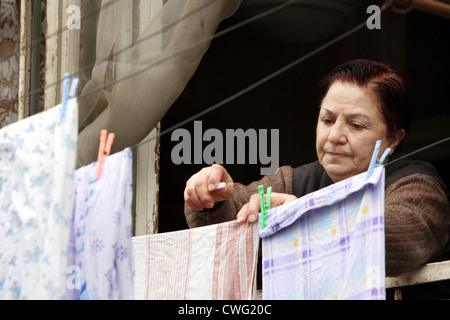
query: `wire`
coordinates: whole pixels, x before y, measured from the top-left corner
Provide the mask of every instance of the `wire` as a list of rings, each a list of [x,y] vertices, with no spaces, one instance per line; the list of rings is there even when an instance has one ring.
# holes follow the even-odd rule
[[[134,149],[146,143],[148,143],[192,121],[217,109],[256,88],[276,77],[345,38],[360,30],[366,25],[366,20],[364,22],[330,41],[291,63],[240,91],[205,110],[163,131],[155,136],[145,140],[129,148]],[[173,54],[156,62],[140,71],[107,84],[97,89],[91,91],[78,98],[80,99],[121,82],[148,70],[156,65],[223,35],[280,10],[288,6],[298,0],[290,0],[274,8],[236,24]],[[192,11],[178,20],[164,28],[148,36],[143,38],[116,52],[111,56],[117,56],[130,49],[140,43],[160,34],[168,29],[172,28],[190,16],[212,4],[216,0],[212,0],[204,5]],[[428,145],[394,160],[384,166],[387,166],[401,160],[445,142],[450,141],[450,137],[448,137]],[[54,33],[33,41],[26,48],[33,46],[60,34],[68,30],[68,26],[58,30]],[[98,9],[92,11],[82,17],[80,21],[84,21],[120,0],[111,0]],[[105,62],[112,57],[108,56],[99,60],[94,63],[84,67],[71,74],[71,76],[78,74],[87,69],[92,67],[96,64]],[[54,83],[32,92],[24,97],[27,97],[59,84],[65,79],[60,79]],[[0,59],[0,63],[15,54],[21,53],[19,49],[5,56]],[[393,4],[391,1],[387,0],[381,9],[382,12]],[[18,99],[14,99],[0,105],[0,107],[18,101]]]
[[[192,45],[185,48],[159,60],[148,66],[136,72],[106,84],[83,94],[78,97],[80,99],[110,87],[116,85],[116,84],[134,77],[166,61],[204,44],[226,34],[244,26],[253,22],[276,12],[288,6],[297,1],[298,0],[290,0],[276,7],[254,16],[216,33],[214,35],[197,42]],[[81,128],[86,124],[88,120],[80,126]]]
[[[83,94],[78,97],[80,99],[115,85],[116,84],[129,79],[142,73],[159,64],[201,45],[232,31],[257,20],[274,13],[288,6],[297,1],[298,0],[290,0],[274,8],[260,14],[254,16],[224,30],[202,40],[167,57],[161,59],[137,72],[111,82]],[[211,1],[197,8],[184,16],[180,19],[160,30],[141,39],[118,51],[112,55],[101,59],[92,64],[82,68],[70,75],[71,77],[91,67],[100,62],[100,63],[107,62],[111,57],[116,56],[128,50],[132,49],[135,45],[154,37],[169,29],[174,27],[185,19],[210,5],[217,0],[211,0]],[[51,84],[39,89],[33,91],[28,94],[23,96],[23,98],[27,98],[46,89],[48,89],[59,84],[64,81],[64,77]],[[12,99],[1,104],[0,103],[0,108],[11,103],[17,102],[20,99]]]
[[[193,10],[178,20],[166,26],[166,27],[138,40],[139,41],[134,42],[111,55],[102,58],[97,60],[93,63],[89,64],[70,74],[70,78],[80,74],[82,72],[102,63],[106,62],[113,57],[116,57],[121,54],[127,51],[132,49],[135,45],[148,40],[174,27],[181,22],[197,12],[204,9],[210,5],[214,2],[219,0],[211,0],[205,4]],[[45,87],[34,90],[27,94],[23,96],[23,100],[34,95],[42,92],[45,90],[58,85],[64,81],[64,78],[61,78],[52,83],[45,86]],[[0,108],[4,106],[9,104],[18,102],[20,98],[15,98],[0,104]],[[120,0],[110,0],[115,2]]]
[[[136,148],[142,145],[160,137],[202,116],[215,110],[232,101],[265,83],[290,69],[317,54],[327,48],[340,41],[361,29],[366,25],[366,21],[363,22],[350,30],[335,38],[330,41],[307,54],[283,67],[279,69],[273,73],[265,77],[242,90],[214,105],[169,128],[169,129],[163,131],[159,134],[143,141],[139,143],[134,146],[130,147],[131,149]]]
[[[387,163],[385,166],[385,167],[390,165],[396,162],[404,159],[413,155],[417,153],[419,153],[435,146],[445,142],[450,141],[450,137],[446,137],[448,138],[445,138],[436,142],[430,144],[426,146],[407,154],[396,159]]]
[[[235,94],[227,98],[205,110],[200,112],[193,116],[167,129],[156,135],[128,148],[131,150],[150,142],[200,117],[209,113],[234,100],[252,90],[267,82],[290,69],[338,42],[358,31],[366,25],[366,20],[364,22],[330,41],[282,68],[249,86]],[[448,141],[450,141],[450,136],[441,140],[437,141],[394,160],[384,166],[387,166],[433,147]],[[390,6],[390,1],[387,1],[380,10],[383,11]]]
[[[288,6],[297,1],[298,0],[290,0],[276,7],[254,16],[216,33],[214,35],[197,42],[192,45],[185,48],[159,60],[152,64],[134,73],[111,82],[102,86],[98,88],[85,93],[79,96],[79,100],[80,99],[112,86],[116,84],[129,79],[142,73],[147,71],[152,68],[164,62],[188,51],[204,44],[228,33],[244,26],[269,15],[274,13]]]

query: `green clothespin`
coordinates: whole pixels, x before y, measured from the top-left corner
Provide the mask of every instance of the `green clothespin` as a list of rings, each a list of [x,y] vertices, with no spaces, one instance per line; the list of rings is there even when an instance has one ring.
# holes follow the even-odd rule
[[[264,186],[260,184],[259,189],[261,208],[261,228],[264,229],[266,228],[267,216],[267,212],[271,207],[271,197],[272,187],[268,187],[267,190],[267,203],[266,203],[264,195]]]

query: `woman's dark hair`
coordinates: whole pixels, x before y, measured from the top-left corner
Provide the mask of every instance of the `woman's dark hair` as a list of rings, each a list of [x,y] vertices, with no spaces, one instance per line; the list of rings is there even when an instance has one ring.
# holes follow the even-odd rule
[[[325,77],[319,83],[319,101],[322,102],[332,84],[336,81],[347,82],[356,84],[360,86],[364,86],[373,91],[378,97],[381,107],[380,111],[387,127],[387,133],[388,137],[392,137],[397,130],[402,129],[408,131],[410,123],[410,113],[412,109],[412,94],[411,89],[404,75],[400,72],[392,69],[387,65],[379,62],[361,59],[356,59],[336,67]]]

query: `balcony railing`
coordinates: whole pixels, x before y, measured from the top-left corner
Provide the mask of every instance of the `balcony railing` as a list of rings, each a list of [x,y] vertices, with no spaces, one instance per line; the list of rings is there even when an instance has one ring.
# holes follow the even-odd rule
[[[402,274],[396,277],[386,277],[386,288],[394,288],[394,300],[402,300],[402,289],[403,287],[427,283],[441,281],[450,279],[450,260],[446,261],[431,263],[425,265],[421,268],[417,270]],[[256,300],[262,300],[262,291],[258,289]]]
[[[426,264],[421,268],[417,270],[406,273],[396,277],[386,277],[386,288],[394,288],[394,300],[402,300],[402,287],[426,283],[441,281],[450,279],[450,260],[439,262]]]

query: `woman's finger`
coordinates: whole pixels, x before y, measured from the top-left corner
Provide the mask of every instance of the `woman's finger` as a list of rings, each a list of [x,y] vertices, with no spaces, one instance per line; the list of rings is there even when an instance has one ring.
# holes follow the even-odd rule
[[[222,176],[224,175],[224,171],[226,172],[222,165],[214,164],[210,167],[210,170],[208,180],[208,190],[211,191],[215,191],[217,188],[220,182],[222,182]]]
[[[194,210],[202,210],[205,208],[201,201],[196,192],[196,189],[190,186],[186,186],[184,193],[184,199],[187,204]]]
[[[237,222],[240,223],[245,223],[247,221],[248,215],[248,209],[249,203],[248,203],[244,205],[238,213],[237,216]]]
[[[250,198],[248,210],[248,218],[249,222],[256,222],[258,219],[258,215],[261,210],[261,204],[260,195],[258,194],[253,194]]]
[[[207,183],[203,182],[198,182],[195,187],[200,200],[204,206],[204,207],[208,208],[212,208],[215,204],[215,200],[212,194],[208,189]]]

